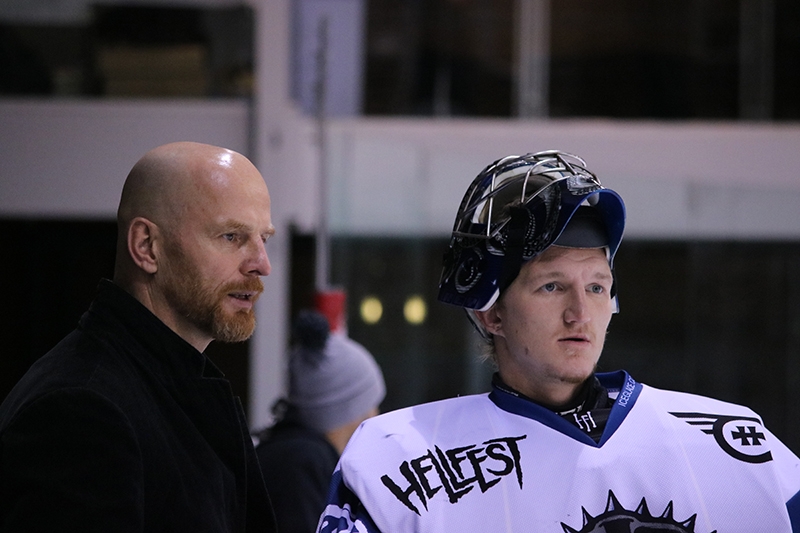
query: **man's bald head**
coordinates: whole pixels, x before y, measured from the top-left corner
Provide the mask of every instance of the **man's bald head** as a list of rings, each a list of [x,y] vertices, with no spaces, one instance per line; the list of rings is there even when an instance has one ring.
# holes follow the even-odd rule
[[[245,176],[256,176],[263,188],[263,181],[252,163],[242,155],[229,149],[196,142],[176,142],[157,147],[146,153],[132,168],[125,181],[117,213],[118,235],[117,258],[115,266],[115,280],[122,285],[127,285],[130,276],[136,273],[136,266],[132,263],[128,247],[128,235],[132,222],[139,217],[153,222],[166,236],[178,231],[187,211],[217,194],[223,194],[230,181],[241,177],[242,173],[229,172],[234,167],[246,169]]]

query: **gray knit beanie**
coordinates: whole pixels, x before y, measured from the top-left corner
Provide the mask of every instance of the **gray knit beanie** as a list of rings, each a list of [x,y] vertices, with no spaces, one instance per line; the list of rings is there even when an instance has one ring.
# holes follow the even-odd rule
[[[324,432],[359,419],[378,406],[385,396],[385,387],[382,372],[372,356],[365,348],[342,333],[329,333],[326,318],[319,313],[303,311],[295,327],[296,345],[290,354],[289,363],[290,382],[289,387],[289,403],[295,406],[302,423],[320,432]]]

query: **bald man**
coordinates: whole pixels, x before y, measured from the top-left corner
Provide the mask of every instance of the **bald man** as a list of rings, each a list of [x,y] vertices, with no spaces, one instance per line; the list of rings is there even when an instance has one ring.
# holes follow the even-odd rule
[[[156,147],[136,163],[125,182],[118,211],[118,248],[113,281],[101,280],[94,302],[71,334],[35,363],[0,406],[0,531],[161,532],[232,532],[275,531],[274,518],[240,403],[219,371],[203,353],[212,340],[235,342],[247,339],[255,328],[254,304],[263,290],[261,278],[271,272],[265,244],[274,231],[270,215],[270,194],[259,171],[242,154],[210,145],[182,142]]]

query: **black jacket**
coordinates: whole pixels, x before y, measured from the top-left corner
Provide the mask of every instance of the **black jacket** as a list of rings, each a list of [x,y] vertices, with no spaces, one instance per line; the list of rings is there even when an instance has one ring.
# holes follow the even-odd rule
[[[274,505],[278,528],[281,533],[313,533],[325,508],[332,475],[340,455],[322,434],[302,425],[297,417],[293,407],[289,406],[289,410],[281,421],[261,434],[259,443],[256,449],[270,497]]]
[[[101,281],[96,298],[76,329],[31,367],[0,407],[0,531],[162,532],[274,532],[274,519],[239,400],[233,396],[228,382],[207,358],[173,332],[131,296],[107,280]]]

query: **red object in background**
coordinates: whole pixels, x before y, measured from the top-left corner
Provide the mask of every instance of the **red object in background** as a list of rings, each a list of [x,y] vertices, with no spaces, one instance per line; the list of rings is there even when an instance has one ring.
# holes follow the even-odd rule
[[[314,297],[314,302],[316,309],[326,317],[329,323],[332,332],[346,332],[346,292],[341,289],[330,289],[317,292]]]

